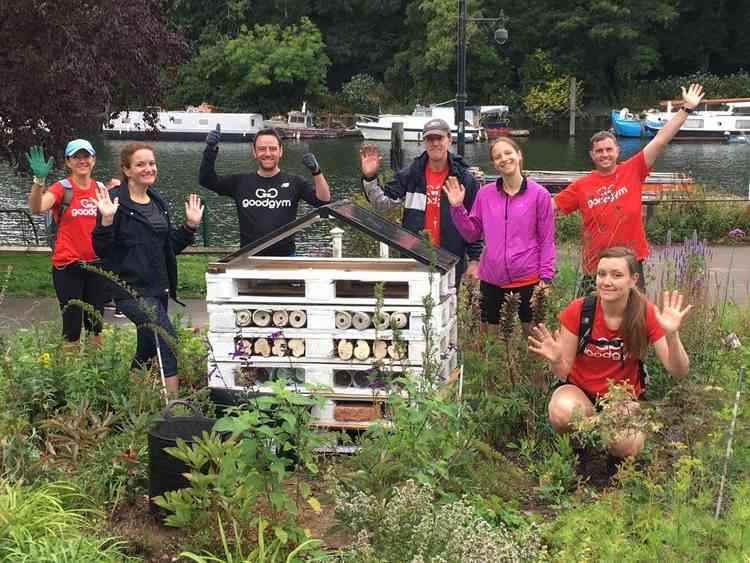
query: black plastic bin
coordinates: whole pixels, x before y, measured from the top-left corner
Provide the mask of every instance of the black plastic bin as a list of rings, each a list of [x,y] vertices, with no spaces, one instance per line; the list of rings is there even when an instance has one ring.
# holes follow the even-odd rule
[[[175,447],[178,438],[190,444],[205,431],[210,432],[216,420],[206,417],[192,404],[186,401],[176,400],[168,403],[160,419],[148,433],[149,468],[149,487],[150,511],[161,518],[165,516],[164,510],[159,507],[153,502],[154,498],[166,492],[188,487],[190,482],[181,474],[188,472],[189,468],[185,463],[166,452],[165,448]],[[178,404],[186,405],[192,412],[192,416],[172,416],[171,411]]]

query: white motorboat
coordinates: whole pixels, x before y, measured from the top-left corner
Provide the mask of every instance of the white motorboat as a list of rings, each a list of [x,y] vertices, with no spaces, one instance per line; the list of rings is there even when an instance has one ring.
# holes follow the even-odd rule
[[[453,140],[457,138],[458,130],[454,117],[454,110],[452,106],[444,107],[437,105],[427,107],[418,105],[411,115],[401,114],[382,114],[376,117],[370,116],[361,116],[362,120],[355,123],[355,127],[361,131],[365,140],[390,141],[392,125],[399,122],[403,124],[404,132],[404,141],[421,142],[424,124],[431,119],[438,118],[444,119],[451,127]],[[465,123],[465,142],[473,142],[478,139],[480,130],[472,126],[468,120]]]
[[[674,141],[703,141],[734,142],[750,133],[750,98],[734,98],[730,99],[716,99],[704,100],[689,116],[675,137]],[[681,102],[666,101],[661,103],[667,106],[666,111],[650,112],[646,114],[645,123],[645,130],[650,133],[655,133],[669,121],[680,106]]]
[[[156,138],[168,140],[203,141],[209,131],[221,125],[221,141],[241,141],[249,142],[264,125],[263,115],[256,113],[223,113],[198,111],[190,108],[186,111],[157,111],[156,131],[148,127],[144,119],[144,112],[123,110],[101,128],[106,137],[129,139],[151,139]]]

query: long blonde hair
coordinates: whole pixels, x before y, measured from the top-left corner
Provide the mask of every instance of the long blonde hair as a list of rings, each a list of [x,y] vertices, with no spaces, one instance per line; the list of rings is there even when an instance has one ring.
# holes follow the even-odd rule
[[[621,327],[626,352],[641,360],[646,356],[648,348],[648,339],[646,331],[646,313],[647,299],[636,286],[630,289]],[[637,260],[632,250],[626,247],[617,246],[605,249],[599,255],[599,259],[608,258],[621,258],[625,260],[631,277],[639,273]]]

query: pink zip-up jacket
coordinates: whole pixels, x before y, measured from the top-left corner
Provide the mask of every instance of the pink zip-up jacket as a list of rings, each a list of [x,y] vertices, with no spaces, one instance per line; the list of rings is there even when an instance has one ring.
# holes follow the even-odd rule
[[[545,188],[525,176],[520,189],[514,196],[509,196],[503,191],[501,179],[481,187],[469,215],[463,206],[451,207],[450,211],[455,226],[465,240],[470,243],[484,238],[485,244],[479,267],[479,276],[482,281],[498,286],[503,286],[537,272],[542,280],[549,281],[554,277],[556,252],[555,247],[555,224],[550,193]]]

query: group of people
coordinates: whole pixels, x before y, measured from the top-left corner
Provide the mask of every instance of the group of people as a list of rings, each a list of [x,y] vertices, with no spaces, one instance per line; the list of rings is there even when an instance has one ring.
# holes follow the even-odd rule
[[[652,166],[704,95],[700,84],[682,90],[682,108],[637,155],[620,164],[617,140],[609,131],[593,135],[589,152],[595,169],[551,198],[546,188],[523,174],[523,154],[516,141],[503,136],[490,145],[490,158],[500,177],[480,187],[462,158],[450,152],[451,128],[443,119],[428,120],[423,129],[424,152],[385,185],[377,177],[382,158],[373,145],[363,145],[360,154],[363,193],[376,210],[403,207],[402,226],[415,233],[426,231],[434,244],[457,255],[456,282],[464,278],[480,279],[482,327],[498,325],[500,308],[509,292],[520,295],[519,315],[531,351],[545,360],[560,381],[549,402],[549,419],[556,432],[569,432],[575,412],[593,413],[596,398],[607,391],[608,381],[629,383],[634,393],[633,412],[642,389],[641,363],[650,344],[670,375],[685,376],[689,363],[678,330],[689,308],[678,293],[665,294],[660,308],[645,301],[643,263],[649,252],[641,215],[641,187]],[[68,304],[73,298],[87,302],[101,315],[109,287],[91,265],[98,265],[120,282],[113,285],[115,304],[138,328],[137,349],[133,365],[144,365],[158,356],[169,393],[177,393],[177,361],[168,340],[177,336],[167,314],[169,297],[177,301],[176,256],[192,243],[204,211],[199,196],[192,193],[185,204],[185,224],[173,226],[167,204],[153,187],[158,174],[153,146],[139,142],[127,143],[120,153],[121,182],[99,185],[91,178],[97,155],[89,142],[78,138],[67,145],[64,159],[71,176],[44,189],[53,165],[37,147],[27,156],[34,176],[29,205],[33,212],[51,211],[59,227],[52,255],[54,284],[63,314],[63,337],[68,344],[78,342],[83,325],[96,341],[102,325]],[[284,150],[277,131],[265,128],[256,134],[250,151],[258,166],[255,173],[218,176],[215,169],[221,135],[218,129],[208,133],[199,172],[199,185],[236,202],[242,246],[295,219],[300,199],[317,208],[332,201],[329,185],[313,153],[302,156],[313,181],[282,172],[279,166]],[[561,329],[552,332],[543,325],[532,326],[532,296],[536,288],[545,290],[555,282],[555,214],[580,211],[583,221],[583,270],[594,282],[596,300],[576,299],[560,315]],[[643,445],[643,435],[631,432],[610,445],[611,454],[621,457],[636,455]],[[296,253],[293,236],[261,251],[261,255],[292,256]],[[586,334],[578,334],[585,316],[589,315]]]

